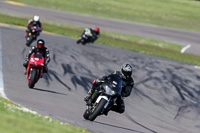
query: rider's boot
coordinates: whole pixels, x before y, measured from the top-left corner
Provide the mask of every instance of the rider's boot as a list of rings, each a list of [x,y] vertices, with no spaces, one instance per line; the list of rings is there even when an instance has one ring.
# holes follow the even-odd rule
[[[23,64],[23,65],[27,70],[28,62],[29,61],[25,61]],[[26,72],[23,74],[26,75]]]
[[[26,29],[26,34],[23,36],[26,37],[28,36],[28,31]]]
[[[92,103],[92,94],[89,93],[88,96],[85,97],[84,100],[86,103],[86,105],[90,106]]]
[[[86,104],[90,106],[92,103],[92,96],[94,92],[94,87],[92,87],[88,93],[88,96],[85,97],[84,100],[86,103]]]
[[[48,68],[45,64],[43,71],[43,73],[47,73],[48,72]]]

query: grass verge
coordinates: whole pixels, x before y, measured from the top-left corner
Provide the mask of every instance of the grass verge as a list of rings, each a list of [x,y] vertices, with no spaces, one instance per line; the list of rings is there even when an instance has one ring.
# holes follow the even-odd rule
[[[200,22],[199,24],[200,16],[199,14],[200,10],[200,2],[196,0],[41,0],[11,0],[14,1],[21,2],[30,5],[42,8],[51,9],[81,14],[98,17],[102,17],[111,19],[115,19],[134,22],[150,24],[168,27],[183,29],[189,30],[200,31]]]
[[[0,97],[0,129],[1,133],[89,133],[86,129],[78,128],[80,127],[69,126],[68,123],[62,124],[61,124],[59,120],[52,120],[51,118],[42,116],[28,112],[24,108],[19,106],[19,105],[14,104],[8,100],[6,100]]]
[[[179,45],[174,44],[161,41],[159,41],[151,39],[147,39],[140,37],[125,35],[114,33],[106,32],[102,31],[100,37],[97,41],[97,43],[110,46],[138,52],[145,54],[156,56],[173,60],[196,65],[200,65],[200,57],[188,54],[183,53],[185,54],[180,53],[180,51],[182,47]],[[43,25],[43,29],[46,31],[51,32],[58,34],[69,36],[74,38],[78,38],[82,32],[83,32],[84,28],[77,27],[58,23],[42,21]],[[29,18],[25,18],[12,16],[4,14],[0,14],[0,22],[4,23],[17,25],[21,26],[25,26]]]

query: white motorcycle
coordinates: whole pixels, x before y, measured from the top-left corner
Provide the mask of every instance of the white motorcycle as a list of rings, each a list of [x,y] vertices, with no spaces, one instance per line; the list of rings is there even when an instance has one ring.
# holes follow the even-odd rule
[[[104,112],[110,108],[115,104],[118,97],[121,97],[122,85],[122,80],[119,75],[115,74],[110,74],[112,75],[109,75],[107,80],[96,88],[96,91],[93,93],[92,98],[92,102],[91,106],[87,105],[86,104],[86,109],[83,115],[83,117],[87,120],[93,121],[95,120],[97,116],[104,114]]]

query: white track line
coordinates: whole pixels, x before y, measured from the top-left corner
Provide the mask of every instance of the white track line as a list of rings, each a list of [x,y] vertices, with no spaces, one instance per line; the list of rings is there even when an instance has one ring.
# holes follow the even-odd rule
[[[188,46],[183,47],[181,51],[181,53],[184,53],[187,49],[191,47],[191,45],[186,45]]]
[[[2,45],[1,42],[2,44],[1,35],[1,26],[0,29],[0,96],[1,94],[3,98],[8,99],[4,91],[4,85],[3,78],[2,65],[2,51],[1,53],[2,49]]]
[[[194,66],[194,68],[199,69],[200,69],[200,66]]]

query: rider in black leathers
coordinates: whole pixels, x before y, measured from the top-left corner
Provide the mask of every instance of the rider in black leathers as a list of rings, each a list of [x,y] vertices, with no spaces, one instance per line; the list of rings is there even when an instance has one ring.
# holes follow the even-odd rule
[[[43,72],[46,73],[48,72],[48,68],[47,65],[50,61],[50,55],[49,51],[45,46],[45,41],[43,39],[39,39],[37,42],[37,45],[32,47],[29,51],[28,55],[27,55],[24,63],[23,64],[24,67],[27,68],[30,57],[32,53],[39,52],[43,53],[44,61],[44,68]]]
[[[41,35],[40,34],[41,31],[42,33],[42,25],[40,21],[40,17],[36,15],[33,17],[33,18],[28,21],[27,25],[26,34],[23,36],[27,37],[28,35],[28,33],[31,27],[31,26],[35,25],[33,26],[38,26],[39,28],[39,32],[37,32],[37,36]]]
[[[91,37],[93,37],[92,42],[92,43],[98,39],[100,35],[100,28],[99,27],[95,27],[97,28],[91,29],[92,33],[93,36]]]
[[[97,27],[93,29],[91,28],[86,28],[82,34],[85,34],[89,39],[88,38],[89,42],[95,43],[93,42],[95,41],[99,38],[100,34],[100,29],[101,28]]]
[[[122,71],[116,71],[111,74],[118,74],[122,79],[123,83],[121,95],[123,97],[119,97],[116,102],[118,104],[113,106],[109,110],[105,111],[105,115],[107,115],[108,111],[111,110],[112,110],[119,113],[123,113],[125,111],[125,107],[123,98],[126,97],[128,97],[131,93],[132,89],[134,86],[134,81],[132,77],[131,78],[132,72],[132,66],[129,64],[126,63],[122,65],[121,70]],[[94,79],[93,85],[88,94],[88,96],[86,96],[84,100],[86,101],[87,105],[91,105],[92,97],[92,95],[97,87],[106,80],[108,76],[103,76],[102,78],[95,80]]]

